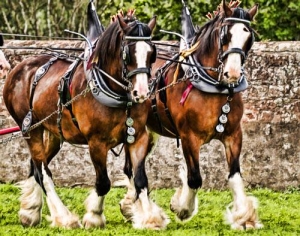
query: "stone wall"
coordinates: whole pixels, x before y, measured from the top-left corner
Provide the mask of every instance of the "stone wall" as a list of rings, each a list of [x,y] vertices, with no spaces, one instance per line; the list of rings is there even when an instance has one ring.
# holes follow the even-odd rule
[[[242,123],[244,132],[243,141],[243,147],[241,155],[241,166],[246,187],[266,187],[279,190],[300,186],[300,144],[299,140],[300,136],[299,128],[300,124],[300,42],[261,42],[254,44],[247,60],[246,69],[250,86],[243,94],[245,109]],[[94,184],[94,170],[90,160],[87,146],[77,147],[65,143],[57,158],[53,160],[50,166],[56,184],[60,186],[73,186],[78,185],[89,186]],[[151,157],[146,161],[146,168],[151,188],[174,187],[181,183],[178,177],[178,167],[182,164],[183,158],[181,148],[176,148],[176,141],[161,137],[158,146]],[[10,142],[4,143],[11,135],[0,136],[0,182],[16,182],[28,177],[29,153],[26,147],[26,142],[21,138],[17,138]],[[200,148],[200,166],[203,179],[203,188],[226,189],[228,172],[222,144],[214,140]],[[8,41],[6,46],[39,48],[40,47],[82,47],[82,42],[74,41]],[[108,165],[110,177],[113,183],[121,178],[124,161],[123,153],[118,158],[109,152]],[[41,50],[23,49],[6,49],[4,52],[13,66],[31,54],[41,53]],[[0,129],[15,126],[4,106],[2,96],[2,89],[4,80],[0,80]],[[117,146],[116,151],[121,148]]]

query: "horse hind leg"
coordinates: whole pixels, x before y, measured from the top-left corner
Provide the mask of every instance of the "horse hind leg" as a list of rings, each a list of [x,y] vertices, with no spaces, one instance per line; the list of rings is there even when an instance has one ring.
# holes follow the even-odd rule
[[[35,226],[39,224],[41,220],[41,214],[43,203],[43,193],[41,188],[37,181],[35,180],[34,173],[34,165],[32,161],[30,163],[31,169],[30,174],[28,179],[20,182],[17,185],[21,190],[20,204],[19,217],[21,224],[26,227],[31,226]]]
[[[170,208],[176,215],[178,220],[185,222],[191,219],[198,211],[198,202],[197,193],[202,184],[199,166],[199,151],[201,144],[197,140],[199,139],[187,138],[182,138],[182,146],[185,159],[185,163],[179,169],[179,176],[182,182],[182,186],[177,189],[171,200]],[[189,134],[191,138],[193,134]]]
[[[108,151],[106,145],[103,143],[99,143],[97,136],[89,140],[89,145],[90,155],[95,169],[96,175],[96,179],[95,190],[91,191],[89,196],[85,201],[86,212],[83,218],[83,224],[85,228],[96,228],[94,227],[104,228],[106,224],[106,219],[104,213],[104,205],[105,195],[109,192],[111,185],[110,181],[108,177],[107,169],[106,165],[107,159],[107,155]]]
[[[26,227],[31,226],[35,226],[40,223],[41,219],[41,214],[43,203],[42,176],[38,170],[34,162],[33,158],[30,161],[30,171],[28,179],[17,183],[17,185],[21,190],[20,204],[19,217],[21,224]],[[26,139],[32,157],[36,157],[40,156],[42,152],[40,151],[41,147],[43,147],[40,140],[42,140],[42,129],[37,129],[33,131],[32,130],[31,135],[33,135],[31,139]],[[33,141],[34,138],[37,141]]]
[[[30,150],[32,158],[31,161],[31,170],[29,178],[19,185],[22,189],[21,204],[21,208],[19,214],[20,219],[22,224],[26,226],[33,226],[39,223],[41,218],[42,200],[42,188],[46,195],[47,202],[51,216],[49,217],[52,222],[52,226],[59,226],[67,228],[72,228],[80,226],[79,222],[77,217],[70,213],[66,207],[62,203],[55,192],[54,185],[51,178],[51,173],[48,168],[48,164],[52,158],[56,155],[60,148],[56,141],[58,140],[48,133],[44,133],[43,129],[39,128],[31,131],[31,138],[27,140],[28,146]]]

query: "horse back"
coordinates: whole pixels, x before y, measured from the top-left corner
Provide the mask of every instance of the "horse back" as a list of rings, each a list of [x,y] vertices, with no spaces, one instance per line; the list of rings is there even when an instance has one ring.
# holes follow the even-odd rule
[[[5,104],[9,112],[19,126],[21,125],[23,120],[30,108],[30,98],[32,91],[33,82],[38,69],[50,60],[53,57],[49,55],[41,55],[27,58],[11,70],[6,80],[3,91],[3,96]],[[57,88],[61,76],[67,69],[71,62],[64,60],[58,60],[52,64],[36,85],[33,96],[33,109],[37,111],[46,109],[50,111],[56,110],[58,97]]]

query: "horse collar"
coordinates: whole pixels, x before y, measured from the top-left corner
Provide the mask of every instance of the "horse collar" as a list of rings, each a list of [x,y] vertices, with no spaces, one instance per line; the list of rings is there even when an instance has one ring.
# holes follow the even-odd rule
[[[186,76],[191,79],[190,80],[192,85],[199,90],[205,92],[209,93],[224,94],[230,94],[231,89],[233,89],[232,92],[235,93],[243,91],[247,89],[248,85],[248,83],[246,78],[244,74],[241,75],[238,85],[230,87],[226,87],[221,85],[220,81],[216,80],[207,73],[204,68],[198,61],[192,57],[194,56],[190,56],[189,59],[193,59],[189,61],[195,66],[190,67],[186,72]],[[220,70],[219,73],[221,73]]]

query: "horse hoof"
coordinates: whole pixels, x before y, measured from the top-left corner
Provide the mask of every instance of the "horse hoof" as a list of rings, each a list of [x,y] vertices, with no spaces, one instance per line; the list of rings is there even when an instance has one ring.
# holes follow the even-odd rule
[[[40,222],[40,220],[36,221],[33,221],[31,217],[25,216],[21,216],[20,219],[20,221],[23,227],[30,227],[38,225]]]
[[[27,211],[25,210],[20,210],[19,214],[19,218],[21,223],[23,227],[29,227],[38,225],[40,222],[40,215],[38,214],[37,213],[35,218],[33,215],[34,214],[27,214]]]
[[[225,218],[228,224],[230,224],[232,229],[242,230],[253,229],[258,229],[263,228],[263,224],[261,224],[258,218],[258,212],[257,214],[258,205],[258,201],[255,197],[251,196],[247,196],[246,199],[245,203],[243,207],[235,205],[234,202],[230,203],[227,207],[226,211]]]
[[[132,202],[129,204],[124,201],[123,202],[124,198],[119,204],[120,205],[120,209],[121,213],[128,222],[132,217],[133,216],[132,211],[132,204],[133,204]]]
[[[181,188],[176,191],[171,200],[170,206],[170,210],[176,214],[177,219],[183,222],[189,221],[193,216],[197,214],[198,210],[198,199],[192,190],[190,192],[193,197],[189,197],[186,201],[185,198],[182,198],[182,194],[183,190]]]
[[[177,218],[181,221],[187,221],[192,218],[192,214],[188,211],[190,210],[185,209],[187,210],[181,210],[180,212],[176,212],[176,214]]]
[[[147,191],[145,188],[140,194],[138,200],[133,204],[132,209],[133,214],[132,219],[133,227],[139,229],[147,229],[158,230],[165,229],[168,224],[170,221],[169,219],[162,209],[158,206],[150,199],[148,198]]]
[[[51,222],[51,227],[59,227],[67,229],[71,229],[82,228],[82,226],[77,215],[69,215],[68,217],[64,216],[65,217],[57,216],[53,216],[55,217],[48,216],[46,217],[49,222]]]
[[[104,215],[105,214],[102,214],[100,215],[89,212],[90,213],[86,213],[83,219],[83,224],[84,228],[88,229],[91,228],[105,228],[106,223],[106,219]]]

